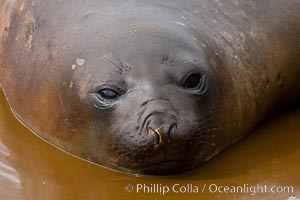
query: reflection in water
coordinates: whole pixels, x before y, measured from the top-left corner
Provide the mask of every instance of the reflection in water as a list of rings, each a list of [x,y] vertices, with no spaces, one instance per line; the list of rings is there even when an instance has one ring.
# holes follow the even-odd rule
[[[300,110],[290,111],[272,120],[257,130],[246,139],[231,148],[196,171],[178,176],[164,177],[141,177],[112,171],[81,160],[64,153],[38,138],[19,123],[10,112],[2,93],[0,93],[0,199],[54,200],[67,199],[75,200],[104,199],[152,199],[157,196],[161,199],[176,199],[184,197],[185,199],[287,199],[292,194],[300,199],[300,144]],[[230,194],[210,193],[207,189],[202,193],[202,187],[205,183],[208,187],[211,184],[229,186],[266,184],[269,185],[294,186],[294,193],[267,193],[254,195],[246,194]],[[125,192],[124,187],[129,184],[145,184],[149,186],[167,186],[171,188],[176,183],[184,186],[191,184],[199,188],[198,193],[186,192],[182,194],[170,192],[163,196],[158,193],[147,194],[132,192]]]
[[[18,176],[16,170],[9,165],[6,160],[9,156],[9,152],[7,148],[1,143],[0,144],[0,199],[10,200],[14,200],[19,198],[20,196],[20,181]]]

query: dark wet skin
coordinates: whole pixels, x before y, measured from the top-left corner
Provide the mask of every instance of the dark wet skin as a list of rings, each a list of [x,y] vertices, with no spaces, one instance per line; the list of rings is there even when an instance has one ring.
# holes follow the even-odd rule
[[[41,137],[63,150],[80,157],[113,169],[134,173],[163,175],[174,174],[194,169],[243,137],[268,115],[275,108],[299,102],[299,86],[297,78],[300,74],[300,70],[295,63],[299,63],[300,44],[295,41],[300,32],[296,25],[300,23],[300,15],[295,13],[300,4],[296,2],[286,5],[291,10],[283,12],[281,1],[272,7],[273,11],[263,13],[259,12],[269,5],[267,2],[251,5],[241,1],[239,5],[230,2],[224,5],[215,1],[194,1],[187,4],[183,1],[89,1],[84,3],[73,0],[71,8],[67,1],[55,3],[31,0],[26,2],[21,10],[18,6],[13,14],[10,28],[4,41],[3,74],[2,86],[13,110],[19,119]],[[280,32],[281,27],[269,20],[270,28],[266,29],[265,19],[272,19],[276,16],[291,28],[284,34]],[[291,16],[295,18],[287,22],[286,18]],[[287,33],[290,40],[284,40]],[[272,47],[280,47],[279,51]]]
[[[93,112],[100,117],[95,117],[94,127],[101,127],[101,118],[109,118],[111,122],[108,128],[108,135],[98,137],[100,142],[104,136],[103,149],[107,154],[110,164],[136,170],[142,170],[146,173],[158,172],[164,174],[176,172],[195,159],[204,147],[209,155],[217,148],[213,140],[218,126],[210,120],[214,105],[208,105],[214,102],[211,95],[216,79],[212,76],[213,70],[205,53],[195,42],[192,36],[187,33],[180,26],[176,25],[172,29],[167,29],[167,24],[155,25],[148,27],[135,19],[131,19],[133,32],[125,32],[123,37],[118,34],[122,30],[121,26],[127,21],[120,19],[118,23],[111,29],[106,30],[102,40],[105,44],[107,53],[103,54],[96,60],[87,61],[88,67],[80,68],[76,71],[74,76],[81,74],[74,81],[74,85],[79,85],[86,88],[89,102],[94,106]],[[103,52],[104,45],[100,45],[95,53]],[[96,135],[103,134],[103,130],[97,128]],[[98,70],[101,65],[101,73],[92,73]],[[90,78],[86,84],[86,77]],[[98,155],[93,155],[98,160]]]

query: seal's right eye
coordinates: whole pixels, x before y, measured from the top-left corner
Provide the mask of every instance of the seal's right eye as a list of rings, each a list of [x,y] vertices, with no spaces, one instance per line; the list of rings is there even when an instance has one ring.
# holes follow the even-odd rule
[[[102,109],[107,109],[112,107],[117,101],[123,93],[122,94],[122,90],[112,86],[100,86],[100,88],[97,88],[88,93],[88,97],[91,103],[96,107]]]
[[[100,89],[102,90],[98,91],[98,94],[104,99],[112,100],[118,98],[120,96],[119,92],[116,91],[112,89]]]

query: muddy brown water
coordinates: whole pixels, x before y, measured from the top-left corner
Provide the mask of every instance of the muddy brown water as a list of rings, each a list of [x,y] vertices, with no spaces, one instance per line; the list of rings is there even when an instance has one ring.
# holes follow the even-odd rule
[[[151,199],[250,199],[289,199],[293,200],[300,199],[300,109],[295,109],[276,116],[262,125],[247,138],[207,163],[196,171],[176,176],[162,177],[137,176],[113,171],[87,162],[62,152],[34,135],[16,120],[10,111],[5,99],[1,91],[0,96],[0,200],[16,200],[20,199],[33,200],[70,200]],[[262,192],[254,187],[267,187],[269,192]],[[282,192],[273,193],[269,190],[273,186],[277,189]],[[241,190],[237,192],[233,191],[237,186]],[[125,189],[133,191],[127,193]],[[227,191],[223,186],[228,186]],[[218,193],[215,188],[220,189]],[[286,186],[291,186],[289,190]]]

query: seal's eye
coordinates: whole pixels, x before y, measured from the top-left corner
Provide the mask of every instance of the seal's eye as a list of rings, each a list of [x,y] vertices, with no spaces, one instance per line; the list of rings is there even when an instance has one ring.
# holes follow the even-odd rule
[[[118,92],[112,89],[101,89],[98,93],[101,97],[105,99],[112,100],[118,98],[120,95]]]
[[[201,75],[199,74],[194,74],[190,75],[185,81],[184,84],[184,88],[187,89],[194,90],[192,89],[198,88],[198,87],[201,82]]]
[[[116,87],[110,86],[104,86],[106,87],[101,86],[101,89],[97,88],[88,93],[88,97],[90,101],[96,108],[103,109],[108,109],[112,107],[117,101],[123,93],[122,90],[117,89]]]
[[[203,94],[206,90],[207,86],[206,76],[198,73],[193,73],[189,75],[185,79],[183,83],[183,88],[187,90],[192,92],[197,93]]]

